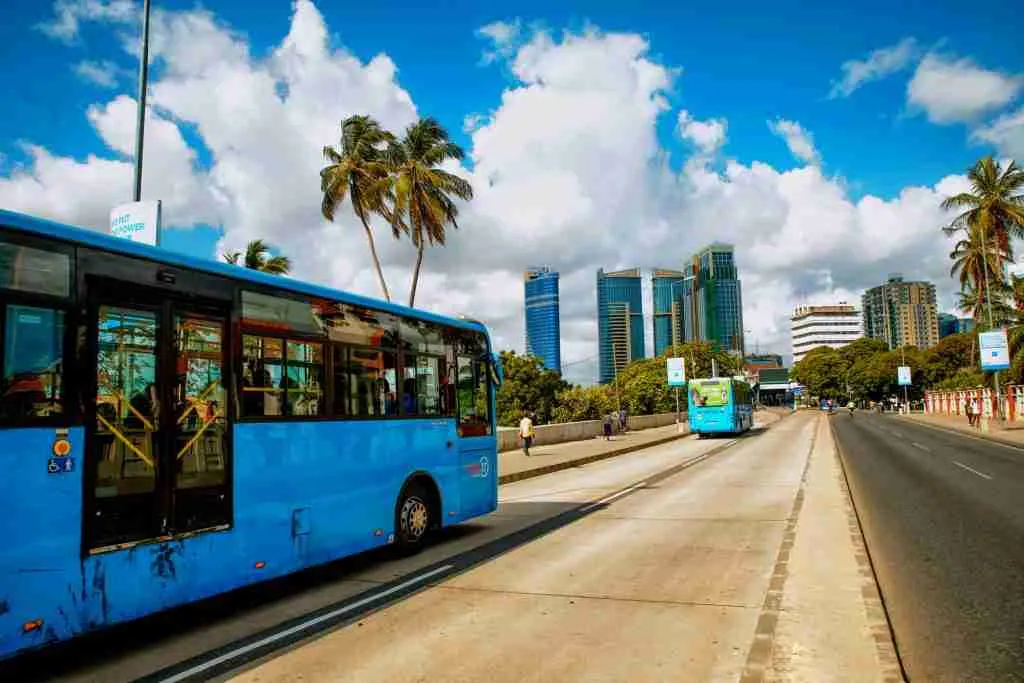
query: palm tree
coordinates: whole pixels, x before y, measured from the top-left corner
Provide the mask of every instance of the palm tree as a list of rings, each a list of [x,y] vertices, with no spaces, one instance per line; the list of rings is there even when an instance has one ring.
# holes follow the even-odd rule
[[[417,250],[417,258],[410,291],[409,306],[414,304],[425,245],[444,245],[448,224],[457,229],[458,208],[451,196],[468,201],[474,196],[470,182],[437,167],[449,160],[461,160],[464,156],[463,148],[450,141],[447,131],[433,118],[423,118],[408,128],[403,139],[389,148],[390,167],[393,174],[394,206],[393,226],[395,230],[410,229],[413,243]]]
[[[271,247],[261,239],[249,241],[243,257],[242,252],[236,251],[226,252],[221,255],[225,262],[238,265],[240,260],[245,267],[267,273],[283,275],[288,273],[291,267],[291,261],[287,256],[279,255],[270,255]]]
[[[393,199],[388,165],[384,152],[385,146],[394,143],[394,136],[380,127],[376,120],[367,115],[352,115],[341,123],[342,132],[339,149],[329,146],[323,148],[324,158],[331,163],[321,170],[322,214],[328,221],[333,221],[336,209],[348,195],[353,211],[360,220],[364,228],[379,282],[385,300],[390,301],[390,295],[386,284],[369,221],[374,213],[384,216],[391,224],[394,238],[400,238],[405,224],[394,219],[387,203]]]
[[[941,205],[944,210],[957,210],[961,211],[944,230],[948,235],[961,231],[968,231],[968,240],[973,240],[970,231],[978,229],[977,243],[986,250],[990,241],[996,244],[1001,254],[1011,254],[1011,238],[1024,238],[1024,170],[1011,161],[1004,167],[990,155],[977,161],[967,174],[970,185],[970,191],[947,197]],[[1005,284],[1005,278],[1001,270],[995,275],[998,283]],[[991,273],[985,268],[980,268],[980,274],[987,277]]]
[[[966,237],[958,241],[949,257],[954,261],[950,271],[951,276],[959,276],[961,288],[979,285],[985,281],[986,274],[983,269],[987,265],[989,279],[998,281],[1002,279],[1005,265],[1013,260],[1008,242],[1005,248],[991,235],[987,235],[987,243],[982,247],[981,232],[977,225],[966,229]]]

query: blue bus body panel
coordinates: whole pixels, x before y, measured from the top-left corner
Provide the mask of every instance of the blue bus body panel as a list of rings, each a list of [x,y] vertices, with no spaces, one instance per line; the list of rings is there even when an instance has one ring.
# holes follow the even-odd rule
[[[438,486],[443,505],[442,524],[451,524],[495,510],[497,502],[496,438],[492,435],[459,440],[453,419],[403,421],[251,423],[234,426],[234,519],[232,527],[82,557],[83,428],[70,428],[72,471],[49,474],[55,428],[0,429],[0,457],[6,482],[0,512],[0,658],[25,649],[190,602],[389,543],[393,531],[395,502],[407,477],[421,471],[430,475]],[[42,619],[42,627],[25,634],[24,623]]]
[[[694,407],[688,410],[690,430],[695,433],[730,433],[736,431],[735,408],[731,405],[708,407]]]

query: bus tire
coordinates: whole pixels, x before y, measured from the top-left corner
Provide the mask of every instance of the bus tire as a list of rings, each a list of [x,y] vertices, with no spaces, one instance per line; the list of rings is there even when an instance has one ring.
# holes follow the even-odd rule
[[[420,551],[424,545],[427,534],[436,523],[432,518],[433,513],[429,495],[424,486],[418,482],[412,482],[404,488],[396,503],[395,522],[395,539],[394,546],[399,556],[406,556],[414,554]]]

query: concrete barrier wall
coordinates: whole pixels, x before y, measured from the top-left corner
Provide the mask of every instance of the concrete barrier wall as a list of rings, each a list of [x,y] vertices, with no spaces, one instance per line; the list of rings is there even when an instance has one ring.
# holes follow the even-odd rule
[[[603,433],[603,422],[599,420],[544,425],[535,427],[535,436],[534,445],[547,445],[580,440],[597,437]],[[666,413],[653,415],[633,416],[628,417],[629,428],[638,430],[675,424],[676,413]],[[501,427],[498,434],[498,450],[503,451],[521,448],[517,428]],[[685,412],[681,414],[681,421],[686,422],[687,417]]]

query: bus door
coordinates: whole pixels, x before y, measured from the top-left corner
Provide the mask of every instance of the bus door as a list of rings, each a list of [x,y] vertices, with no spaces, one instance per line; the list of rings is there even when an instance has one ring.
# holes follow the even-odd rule
[[[460,517],[489,512],[496,507],[497,456],[495,431],[491,417],[491,381],[486,358],[479,355],[469,356],[459,355],[457,359],[457,435],[460,466]]]
[[[220,526],[230,522],[230,435],[228,427],[227,356],[228,305],[177,301],[133,285],[104,283],[90,298],[90,382],[94,400],[87,410],[88,539],[91,548],[161,537]]]

